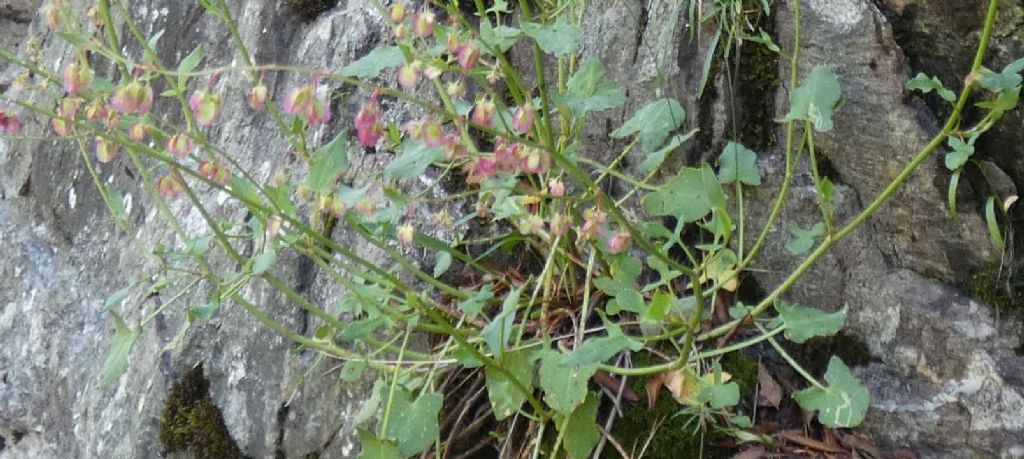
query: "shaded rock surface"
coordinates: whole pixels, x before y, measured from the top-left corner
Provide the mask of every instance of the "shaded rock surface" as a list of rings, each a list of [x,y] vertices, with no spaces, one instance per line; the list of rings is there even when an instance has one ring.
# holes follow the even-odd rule
[[[295,357],[289,344],[235,307],[227,307],[195,330],[177,350],[164,351],[182,323],[181,314],[165,313],[144,330],[133,350],[128,373],[112,389],[99,388],[96,375],[114,329],[102,303],[108,295],[156,267],[144,255],[159,241],[178,241],[143,194],[137,173],[123,157],[99,171],[132,200],[133,235],[118,234],[76,153],[54,142],[0,140],[0,244],[7,256],[0,266],[0,434],[4,439],[0,457],[155,457],[161,454],[158,435],[165,400],[177,377],[202,362],[213,403],[221,409],[227,431],[247,457],[353,456],[358,452],[350,419],[367,393],[366,386],[342,384],[333,372],[296,384],[313,362],[308,353]],[[864,429],[882,444],[914,447],[927,457],[1024,455],[1024,362],[1014,351],[1022,328],[949,286],[999,261],[975,206],[964,204],[960,220],[951,220],[943,207],[947,175],[939,153],[929,160],[876,216],[824,258],[786,298],[831,310],[849,306],[851,333],[864,339],[875,360],[856,370],[874,394]],[[803,0],[800,75],[819,63],[831,66],[839,78],[847,103],[836,112],[836,129],[815,139],[837,189],[836,222],[846,222],[870,202],[938,128],[943,113],[902,89],[917,69],[939,74],[948,83],[959,81],[969,65],[970,32],[929,48],[929,38],[906,39],[924,23],[937,32],[952,24],[976,33],[981,15],[941,15],[953,8],[943,1]],[[766,117],[782,117],[791,88],[754,92],[732,84],[720,67],[714,69],[703,99],[695,98],[713,29],[705,22],[691,41],[684,3],[593,0],[586,11],[579,50],[598,57],[629,97],[625,108],[600,114],[587,128],[580,154],[608,162],[622,145],[608,142],[607,135],[648,101],[661,96],[677,97],[687,111],[686,127],[701,129],[694,141],[668,159],[661,173],[667,176],[689,161],[716,156],[737,124],[741,130],[766,121],[731,111],[730,99],[745,106],[774,107]],[[383,23],[367,0],[344,1],[307,24],[300,21],[279,1],[256,8],[238,0],[229,2],[255,61],[336,69],[371,50],[383,37]],[[176,62],[199,43],[207,43],[207,65],[226,65],[235,59],[226,30],[192,2],[149,0],[131,4],[147,35],[166,28],[158,50],[165,60]],[[272,176],[287,146],[267,117],[249,115],[241,96],[250,83],[239,73],[221,79],[228,94],[222,125],[208,134],[262,180]],[[819,216],[810,174],[800,167],[790,198],[754,269],[754,279],[765,291],[774,287],[801,261],[784,250],[790,223],[807,229]],[[766,180],[747,200],[749,227],[759,230],[782,179],[781,131],[763,132],[758,164]],[[279,261],[275,274],[307,295],[327,303],[341,293],[332,283],[294,258]],[[278,320],[295,329],[310,331],[317,323],[269,287],[255,284],[246,295]],[[72,57],[71,48],[33,23],[44,59],[58,69]],[[792,49],[791,2],[778,2],[779,12],[768,20],[782,49]],[[1024,55],[1012,27],[999,38],[994,60],[1001,64]],[[354,151],[350,182],[381,168],[389,159]],[[154,311],[158,302],[137,291],[122,307],[128,319],[138,320]],[[333,110],[338,121],[317,133],[317,141],[328,141],[351,117],[353,102],[340,99]],[[194,236],[204,227],[200,217],[183,204],[171,208]],[[280,95],[304,77],[267,75],[272,94]],[[242,219],[243,209],[217,206],[212,194],[203,197],[224,218]],[[1019,186],[1022,175],[1010,156],[1000,165]],[[1022,158],[1013,129],[1007,128],[1001,142]],[[789,82],[787,63],[776,63],[781,82]],[[173,121],[176,107],[156,107]],[[956,2],[971,11],[985,2]],[[73,8],[83,13],[89,2],[73,1]],[[201,305],[203,292],[187,298]],[[967,203],[974,193],[964,184]],[[338,230],[337,240],[353,237]],[[628,157],[628,168],[641,159]]]

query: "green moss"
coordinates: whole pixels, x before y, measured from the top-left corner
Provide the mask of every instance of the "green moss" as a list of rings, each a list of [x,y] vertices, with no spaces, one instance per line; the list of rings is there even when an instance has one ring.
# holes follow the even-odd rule
[[[764,151],[775,145],[777,141],[775,131],[775,93],[781,81],[778,66],[778,55],[759,43],[747,42],[740,49],[739,71],[737,77],[737,92],[741,98],[743,106],[737,108],[738,137],[741,143],[757,151]],[[756,27],[764,29],[770,36],[773,32],[773,15],[765,15],[755,18],[751,16],[750,20],[757,19]],[[744,5],[745,11],[760,11],[759,0],[745,0]]]
[[[338,0],[290,0],[290,3],[296,12],[303,20],[308,21],[313,19],[333,7],[338,3]]]
[[[969,293],[972,297],[1014,320],[1018,320],[1024,323],[1024,276],[1019,276],[1008,281],[1005,272],[1001,272],[997,266],[974,274],[964,284],[962,288]],[[1020,343],[1016,350],[1019,355],[1024,355],[1024,333],[1019,337]]]
[[[645,399],[647,378],[630,378],[627,385],[642,399],[638,403],[623,403],[623,417],[615,422],[612,433],[627,451],[634,450],[638,453],[653,432],[653,437],[645,452],[643,457],[656,458],[699,457],[702,443],[701,430],[696,429],[693,421],[687,426],[687,416],[675,416],[682,408],[664,388],[661,392],[657,404],[650,410]],[[703,436],[703,458],[729,457],[730,453],[714,446],[722,436],[713,430],[706,430]],[[656,363],[646,354],[639,354],[634,359],[634,363],[640,366]],[[613,448],[606,448],[604,457],[618,457]]]
[[[184,373],[171,389],[166,403],[159,436],[166,452],[191,451],[197,459],[218,458],[231,459],[244,457],[225,426],[221,412],[213,402],[208,392],[208,383],[204,376],[202,365],[199,364]]]
[[[1020,301],[1024,296],[1024,281],[1019,281],[1015,283],[1007,282],[1005,273],[1001,274],[998,268],[993,268],[973,274],[963,287],[972,296],[981,302],[995,309],[1001,313],[1009,314],[1020,319],[1024,319],[1024,301]]]
[[[736,382],[739,387],[741,396],[741,400],[749,400],[755,392],[757,382],[758,368],[759,364],[757,360],[741,352],[733,352],[723,356],[720,361],[723,371],[732,375],[732,382]]]

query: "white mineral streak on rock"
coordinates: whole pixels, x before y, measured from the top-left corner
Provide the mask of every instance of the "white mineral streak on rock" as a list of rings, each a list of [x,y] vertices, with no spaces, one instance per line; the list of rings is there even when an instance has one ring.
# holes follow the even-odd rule
[[[865,9],[861,2],[856,0],[808,0],[808,6],[818,12],[822,18],[835,25],[839,33],[849,33],[857,23],[863,18]]]

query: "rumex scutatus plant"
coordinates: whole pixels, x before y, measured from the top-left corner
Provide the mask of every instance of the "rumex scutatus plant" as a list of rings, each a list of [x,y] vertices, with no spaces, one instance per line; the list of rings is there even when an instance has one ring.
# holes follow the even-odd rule
[[[766,33],[743,28],[741,2],[714,2],[725,52],[740,39],[788,57],[792,90],[785,126],[785,176],[767,222],[751,245],[745,243],[744,189],[762,184],[755,151],[731,141],[713,163],[696,164],[656,180],[662,162],[694,134],[682,131],[685,114],[679,101],[668,96],[648,102],[609,135],[626,146],[608,165],[589,159],[580,135],[591,114],[624,105],[624,91],[605,77],[601,61],[577,53],[583,1],[519,1],[515,13],[505,1],[472,2],[473,16],[458,1],[374,4],[390,39],[363,57],[340,69],[312,69],[255,63],[239,36],[234,12],[225,0],[198,0],[206,13],[219,19],[233,37],[238,64],[205,63],[202,45],[172,65],[154,52],[161,34],[143,36],[124,1],[98,0],[81,21],[65,0],[51,0],[43,10],[49,28],[76,50],[76,58],[55,74],[30,50],[24,58],[0,50],[1,57],[25,69],[0,102],[0,128],[9,142],[18,142],[23,116],[48,120],[54,138],[73,144],[119,228],[131,235],[124,196],[101,178],[98,163],[123,161],[139,173],[148,195],[182,243],[154,246],[159,271],[111,295],[106,303],[117,329],[99,378],[111,384],[126,370],[131,350],[143,327],[160,314],[183,314],[185,326],[168,348],[179,346],[192,324],[207,320],[229,303],[318,357],[318,366],[339,362],[341,379],[377,381],[358,419],[364,457],[408,457],[430,451],[450,455],[471,422],[460,416],[477,397],[459,395],[461,384],[486,394],[486,415],[506,428],[492,438],[509,454],[589,456],[603,436],[596,421],[601,399],[592,378],[657,377],[700,427],[718,426],[742,441],[772,441],[749,430],[753,422],[739,404],[739,389],[717,362],[723,355],[767,341],[808,383],[793,398],[827,427],[853,427],[863,421],[869,393],[840,359],[832,358],[822,381],[802,368],[777,341],[801,342],[841,330],[847,310],[830,313],[785,301],[782,297],[825,252],[870,217],[926,158],[947,142],[952,211],[957,178],[973,151],[973,141],[1018,102],[1024,59],[996,72],[981,67],[998,2],[992,0],[974,65],[959,96],[923,74],[908,83],[910,90],[935,91],[954,108],[944,128],[860,214],[846,222],[834,219],[832,183],[818,173],[814,134],[829,131],[842,91],[833,72],[823,65],[798,78],[799,3],[793,4],[796,49],[782,52]],[[822,221],[809,229],[795,228],[787,249],[806,260],[755,304],[733,303],[725,320],[710,313],[716,299],[732,295],[778,220],[798,159],[810,160]],[[207,129],[228,116],[270,116],[291,146],[291,161],[270,177],[260,177],[207,135]],[[337,305],[317,304],[274,274],[280,253],[304,256],[347,292]],[[256,281],[270,286],[320,321],[310,334],[301,334],[268,316],[244,292]],[[354,147],[394,156],[384,169],[357,188],[341,182]],[[139,319],[121,313],[120,303],[135,291],[172,293],[160,307]],[[246,221],[217,219],[201,195],[213,189],[251,215]],[[330,238],[339,226],[388,258],[398,274]],[[262,78],[270,71],[302,74],[304,80],[273,101]],[[987,115],[976,126],[962,127],[960,114],[975,91],[985,91]],[[169,203],[184,202],[198,211],[206,227],[200,234],[188,233]],[[331,113],[331,101],[342,84],[357,88],[355,114]],[[509,57],[514,46],[533,57],[534,75],[523,75]],[[643,367],[624,366],[618,356],[644,352],[661,362]],[[316,146],[314,132],[330,122],[345,125],[340,134]],[[250,90],[232,94],[217,83],[224,77],[248,79]],[[221,109],[228,98],[244,98],[252,112],[224,114]],[[415,332],[435,335],[432,347],[414,349],[408,342]],[[1003,244],[992,199],[987,214],[995,244]],[[159,97],[179,106],[180,115],[152,112]],[[410,122],[398,123],[383,102],[411,110]],[[610,180],[626,185],[621,196],[602,191]],[[634,171],[620,166],[627,154],[642,158]],[[427,259],[407,257],[413,247],[426,249]],[[495,256],[519,266],[493,267]],[[458,183],[457,192],[441,188],[446,181]]]

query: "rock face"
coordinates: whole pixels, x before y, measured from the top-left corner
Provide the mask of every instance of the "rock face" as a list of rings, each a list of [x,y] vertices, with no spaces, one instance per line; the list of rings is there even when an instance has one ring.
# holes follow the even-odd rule
[[[297,383],[313,364],[311,355],[293,355],[290,344],[235,307],[224,308],[173,350],[164,350],[184,321],[179,312],[167,311],[146,327],[132,351],[128,373],[112,388],[100,388],[96,378],[114,329],[103,305],[108,294],[155,271],[152,257],[145,256],[156,242],[176,240],[142,190],[137,171],[123,158],[101,168],[101,180],[113,182],[130,200],[131,235],[117,232],[76,152],[53,142],[0,141],[0,298],[0,457],[157,457],[164,409],[176,383],[201,363],[209,394],[232,440],[247,457],[352,457],[358,452],[351,420],[368,388],[340,382],[336,373],[318,366],[305,384]],[[820,261],[786,298],[831,310],[849,306],[851,335],[861,338],[873,354],[872,363],[856,369],[874,398],[864,428],[878,443],[915,448],[926,457],[1023,456],[1024,448],[1024,360],[1014,352],[1022,327],[953,287],[976,271],[999,264],[967,183],[960,220],[951,220],[944,208],[946,173],[939,154],[927,161],[873,219]],[[803,0],[801,6],[800,76],[819,64],[829,65],[839,77],[846,102],[836,113],[834,131],[816,137],[816,147],[837,187],[837,222],[847,221],[868,204],[938,129],[941,110],[904,91],[903,83],[919,70],[940,75],[947,83],[959,81],[969,67],[970,34],[945,36],[945,30],[977,31],[983,14],[953,15],[948,1]],[[781,133],[770,121],[786,114],[788,66],[749,48],[737,51],[770,70],[762,78],[733,85],[721,68],[715,67],[702,98],[696,98],[714,28],[705,22],[692,37],[684,2],[639,2],[639,9],[617,0],[588,1],[580,52],[601,58],[609,77],[625,88],[629,101],[623,109],[600,114],[586,129],[581,155],[608,162],[618,149],[606,136],[648,101],[663,96],[677,97],[687,111],[686,128],[700,128],[700,134],[662,167],[666,176],[688,161],[715,156],[734,132],[757,151],[765,185],[753,190],[747,204],[750,228],[760,229],[783,176]],[[254,61],[338,69],[379,44],[385,27],[368,0],[349,0],[304,23],[281,1],[258,7],[236,0],[229,2]],[[174,63],[200,43],[207,44],[206,65],[226,65],[237,60],[225,28],[193,2],[149,0],[132,2],[133,15],[149,34],[166,29],[157,51]],[[209,136],[234,154],[241,164],[265,180],[276,171],[287,145],[268,118],[250,116],[241,97],[251,84],[240,73],[221,78],[228,97],[222,116],[226,121]],[[788,224],[807,228],[819,218],[809,171],[799,168],[787,205],[754,269],[754,280],[767,291],[801,261],[784,250]],[[341,294],[333,283],[298,259],[279,261],[274,274],[311,298],[327,301]],[[247,293],[267,314],[293,328],[310,331],[317,323],[268,286],[256,285]],[[1000,11],[1012,26],[997,38],[993,69],[1024,54],[1016,5]],[[37,19],[30,28],[43,59],[57,69],[73,56],[67,44],[45,31]],[[785,51],[793,48],[792,2],[776,2],[779,12],[760,21]],[[131,294],[122,307],[127,319],[137,322],[160,306],[142,291]],[[332,108],[339,121],[316,133],[320,143],[333,138],[354,111],[351,100]],[[354,152],[349,182],[379,168],[387,160]],[[184,205],[172,208],[193,236],[205,226],[200,217]],[[277,97],[303,77],[268,74],[267,85]],[[994,140],[1023,159],[1014,128],[1005,128]],[[243,209],[216,206],[214,194],[202,197],[223,217],[242,219]],[[1020,186],[1024,169],[1009,159],[996,161]],[[91,1],[73,0],[70,6],[82,15]],[[177,109],[169,105],[156,108],[174,122]],[[985,2],[960,2],[972,13]],[[15,76],[10,70],[0,78],[0,89]],[[200,305],[204,291],[185,296]],[[1021,118],[1018,108],[1004,122]],[[338,231],[334,239],[353,238]]]
[[[0,48],[11,50],[15,50],[21,41],[29,24],[39,7],[39,0],[5,0],[0,2]]]

